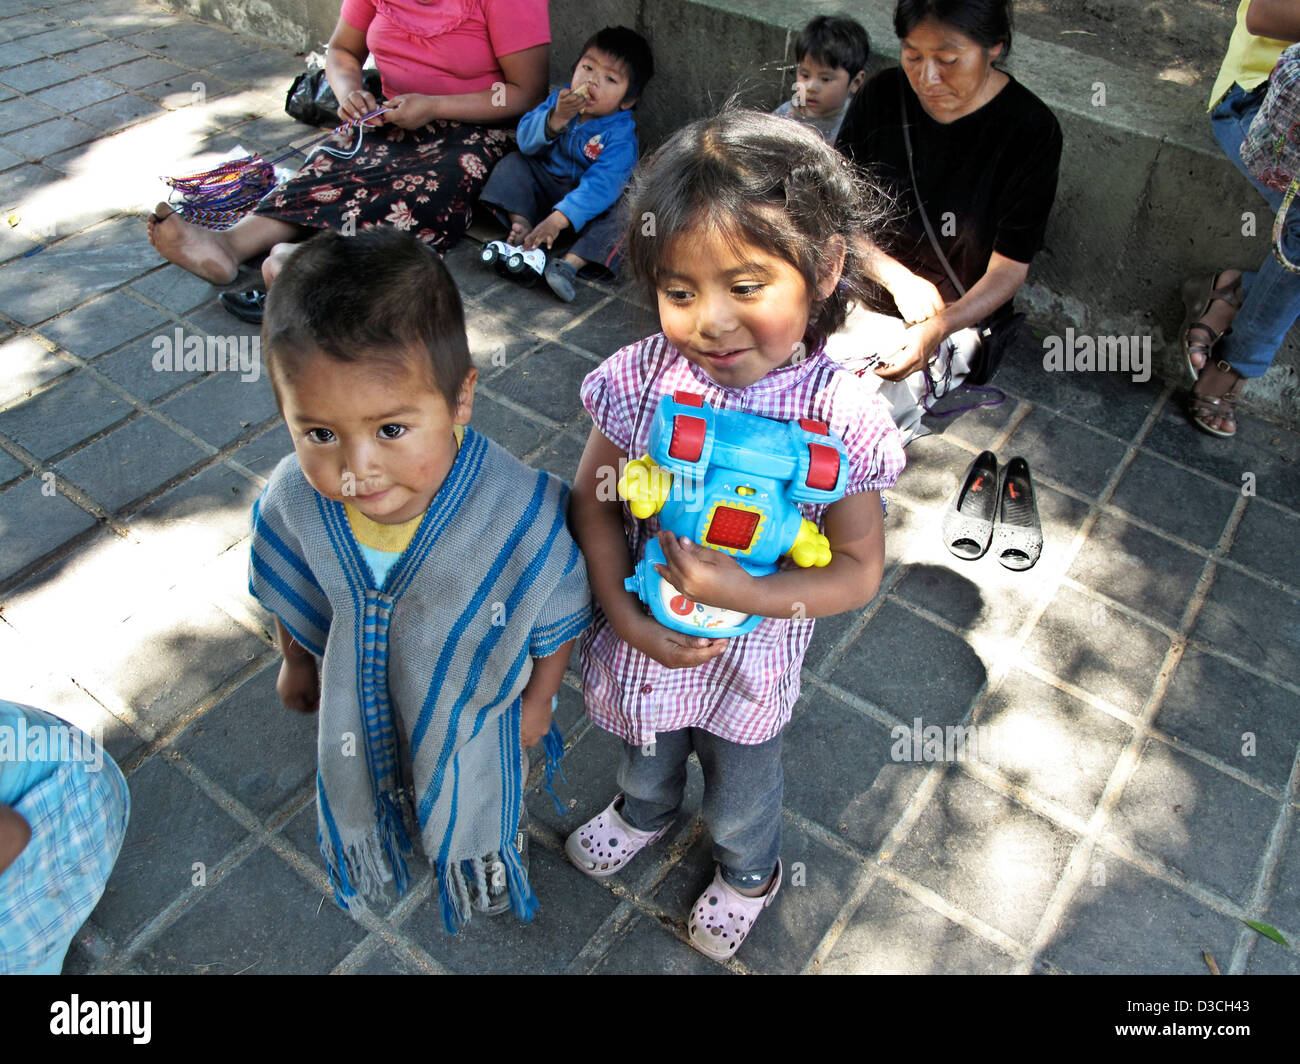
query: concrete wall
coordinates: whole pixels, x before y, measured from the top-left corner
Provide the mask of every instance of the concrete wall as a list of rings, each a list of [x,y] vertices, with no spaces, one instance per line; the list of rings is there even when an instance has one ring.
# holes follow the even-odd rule
[[[1066,139],[1060,186],[1045,251],[1036,258],[1021,300],[1040,329],[1123,335],[1152,334],[1157,374],[1179,380],[1184,372],[1176,341],[1183,310],[1177,293],[1184,277],[1234,265],[1253,268],[1266,255],[1272,219],[1267,207],[1224,157],[1210,134],[1203,91],[1157,79],[1155,70],[1133,71],[1052,43],[1017,36],[1009,69],[1056,111]],[[649,150],[681,123],[709,113],[735,93],[746,104],[769,109],[788,94],[791,39],[812,14],[848,10],[862,21],[872,37],[874,70],[898,60],[888,0],[804,0],[799,4],[778,0],[551,0],[553,83],[564,82],[585,36],[602,25],[625,24],[645,34],[656,50],[657,74],[637,112],[644,146]],[[320,48],[337,20],[339,0],[168,0],[173,7],[302,51]],[[1250,386],[1244,405],[1295,423],[1300,417],[1300,345],[1293,334],[1265,379]]]

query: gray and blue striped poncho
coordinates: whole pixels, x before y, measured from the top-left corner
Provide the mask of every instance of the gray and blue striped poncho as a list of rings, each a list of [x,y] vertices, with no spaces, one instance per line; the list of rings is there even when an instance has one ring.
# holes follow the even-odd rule
[[[505,861],[512,909],[529,920],[537,905],[514,846],[524,785],[520,749],[520,695],[536,658],[548,656],[587,627],[591,614],[585,563],[566,527],[567,488],[554,476],[530,469],[487,438],[468,429],[456,459],[406,550],[378,588],[358,547],[342,504],[322,497],[308,484],[294,455],[282,460],[254,508],[249,590],[319,661],[321,672],[317,790],[320,845],[339,905],[352,911],[402,895],[410,883],[406,860],[416,822],[424,849],[435,867],[445,925],[452,931],[470,919],[469,883],[483,884],[482,857],[498,852]],[[563,749],[553,728],[547,751],[556,756]]]

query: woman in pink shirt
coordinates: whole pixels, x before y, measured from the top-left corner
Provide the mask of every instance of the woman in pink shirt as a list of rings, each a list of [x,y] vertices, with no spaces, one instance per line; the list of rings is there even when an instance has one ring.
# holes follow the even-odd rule
[[[382,77],[384,103],[390,109],[366,128],[360,151],[348,160],[317,151],[296,177],[266,197],[253,213],[223,233],[200,228],[175,215],[169,204],[159,203],[149,223],[150,240],[164,257],[216,285],[233,282],[241,262],[275,249],[263,270],[269,284],[291,246],[319,229],[334,228],[348,232],[383,224],[411,232],[441,253],[467,229],[475,202],[492,166],[504,155],[515,121],[545,98],[550,40],[547,0],[345,0],[327,53],[326,76],[340,103],[339,117],[349,121],[374,111],[379,104],[362,86],[362,63],[373,52]]]

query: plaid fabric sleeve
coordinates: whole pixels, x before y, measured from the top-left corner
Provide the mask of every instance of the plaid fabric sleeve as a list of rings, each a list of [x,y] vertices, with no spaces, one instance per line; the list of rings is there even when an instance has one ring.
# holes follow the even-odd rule
[[[635,397],[640,394],[642,382],[641,356],[646,340],[618,350],[584,378],[580,393],[582,401],[598,430],[626,453],[631,453]]]

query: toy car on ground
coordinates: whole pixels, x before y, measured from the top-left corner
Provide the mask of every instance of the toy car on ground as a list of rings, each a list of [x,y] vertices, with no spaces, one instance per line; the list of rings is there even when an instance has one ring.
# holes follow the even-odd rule
[[[515,275],[523,275],[533,282],[544,274],[547,260],[545,251],[539,247],[529,250],[499,240],[486,243],[481,253],[481,260],[488,265],[495,265],[500,272]]]

